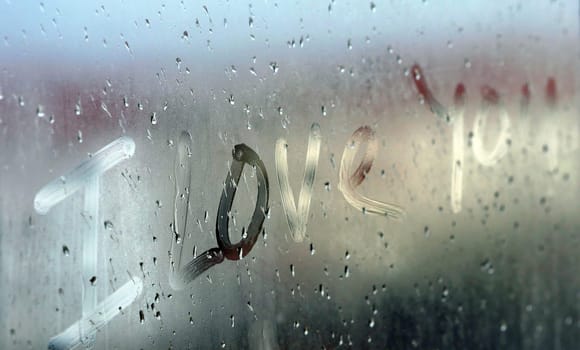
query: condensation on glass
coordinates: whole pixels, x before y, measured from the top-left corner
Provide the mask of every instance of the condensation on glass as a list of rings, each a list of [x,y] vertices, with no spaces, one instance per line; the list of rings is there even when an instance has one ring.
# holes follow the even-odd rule
[[[0,11],[0,349],[218,348],[257,349],[357,348],[396,349],[573,349],[580,340],[580,211],[579,7],[572,1],[516,2],[399,1],[231,2],[78,2],[45,0],[40,2],[3,1]]]

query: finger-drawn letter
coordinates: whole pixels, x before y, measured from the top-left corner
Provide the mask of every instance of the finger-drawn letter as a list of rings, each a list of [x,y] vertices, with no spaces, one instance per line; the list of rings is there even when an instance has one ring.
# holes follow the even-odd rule
[[[502,158],[507,154],[508,148],[508,140],[510,137],[510,120],[507,111],[501,102],[499,95],[494,88],[486,86],[482,86],[481,93],[485,103],[481,110],[477,114],[474,122],[473,131],[473,137],[472,142],[475,159],[484,166],[493,166]],[[500,128],[500,133],[492,150],[488,151],[483,147],[484,139],[483,133],[486,127],[489,110],[490,106],[496,106],[499,108]]]
[[[464,85],[460,83],[456,87],[454,99],[455,99],[455,115],[452,122],[453,124],[453,138],[452,161],[451,197],[451,206],[453,213],[460,213],[462,206],[463,182],[463,170],[465,146],[464,137],[464,124],[465,102],[465,89]]]
[[[295,242],[302,242],[305,236],[316,171],[320,152],[321,138],[320,127],[317,123],[313,123],[310,129],[304,174],[298,201],[298,207],[296,207],[293,192],[289,182],[288,172],[287,151],[288,146],[287,141],[283,138],[278,139],[276,145],[275,156],[277,176],[281,194],[283,207],[286,214],[288,224],[292,237]]]
[[[97,289],[91,285],[90,280],[97,272],[100,184],[100,178],[105,172],[126,159],[132,157],[135,151],[135,143],[130,137],[121,137],[98,151],[91,157],[66,174],[44,186],[36,195],[34,201],[35,210],[40,214],[44,215],[54,206],[76,192],[84,188],[84,213],[87,225],[82,236],[82,318],[60,334],[52,338],[49,343],[49,349],[71,349],[82,343],[87,347],[93,347],[97,330],[103,327],[114,317],[120,313],[120,309],[129,305],[139,296],[142,290],[142,281],[135,277],[97,305]]]
[[[356,192],[355,188],[363,182],[371,168],[378,149],[378,143],[375,137],[374,131],[368,126],[362,126],[356,130],[348,140],[343,153],[339,173],[339,189],[349,204],[358,209],[367,213],[382,215],[397,219],[401,217],[404,213],[403,208],[395,204],[377,201],[364,196]],[[366,151],[363,159],[355,171],[351,174],[352,163],[358,151],[362,144],[366,144]]]

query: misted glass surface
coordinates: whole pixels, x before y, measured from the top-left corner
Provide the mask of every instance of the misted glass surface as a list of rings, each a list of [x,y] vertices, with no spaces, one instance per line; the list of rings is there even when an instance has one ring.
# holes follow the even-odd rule
[[[149,2],[108,0],[97,2],[4,0],[0,6],[0,349],[218,349],[349,349],[575,349],[580,341],[580,200],[579,9],[577,1],[283,1]]]

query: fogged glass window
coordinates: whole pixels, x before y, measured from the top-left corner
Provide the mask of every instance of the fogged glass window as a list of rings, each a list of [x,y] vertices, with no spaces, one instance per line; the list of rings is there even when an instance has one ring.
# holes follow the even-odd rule
[[[189,349],[317,349],[356,348],[383,349],[574,349],[580,340],[579,101],[579,3],[570,1],[517,2],[399,1],[283,1],[149,2],[127,1],[75,2],[62,0],[37,2],[6,0],[0,7],[0,348]]]

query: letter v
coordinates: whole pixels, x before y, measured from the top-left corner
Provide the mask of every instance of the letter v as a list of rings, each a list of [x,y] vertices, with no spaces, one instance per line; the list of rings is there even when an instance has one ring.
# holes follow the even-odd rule
[[[296,208],[293,192],[289,182],[288,172],[287,151],[288,145],[284,137],[277,140],[275,154],[275,161],[277,176],[281,194],[283,207],[286,214],[288,224],[292,237],[295,242],[302,242],[306,232],[306,228],[316,172],[320,152],[321,138],[320,125],[314,122],[310,129],[306,159],[304,175],[298,201],[298,207]]]

